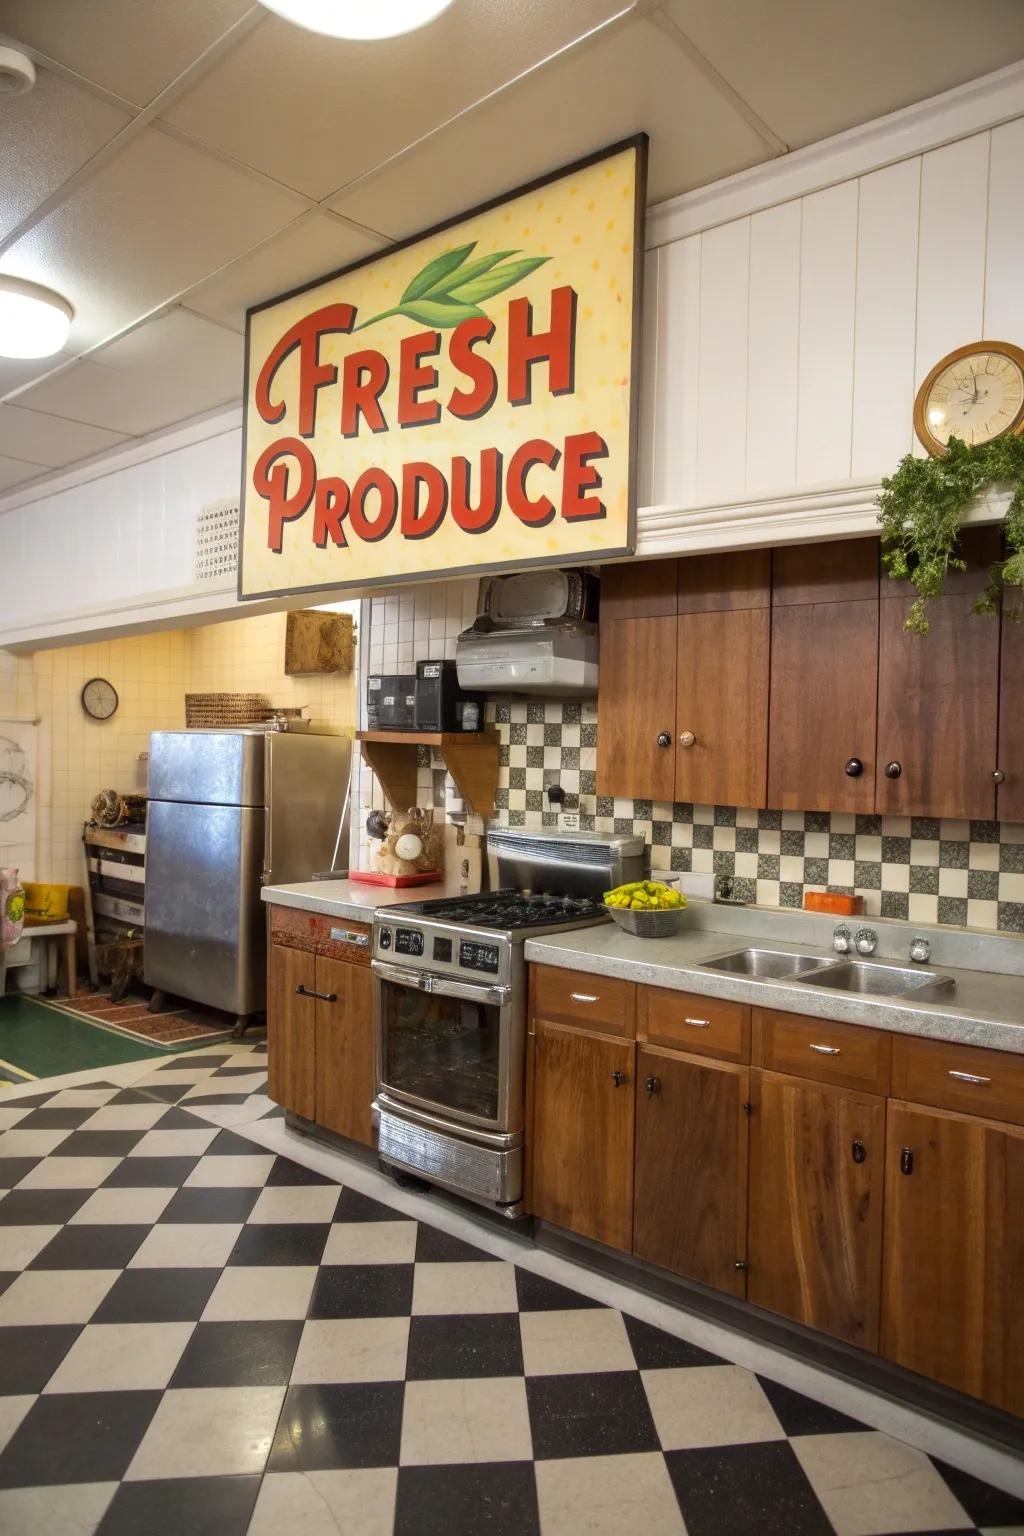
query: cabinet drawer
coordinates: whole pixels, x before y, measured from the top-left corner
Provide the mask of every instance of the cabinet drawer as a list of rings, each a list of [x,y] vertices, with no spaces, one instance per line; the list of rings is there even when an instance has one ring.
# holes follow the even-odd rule
[[[272,906],[270,920],[271,939],[276,944],[358,964],[370,965],[371,956],[371,928],[368,924],[287,907]]]
[[[635,1031],[635,985],[617,978],[605,977],[535,964],[531,969],[531,1018],[572,1024],[598,1032],[633,1039]]]
[[[893,1042],[893,1095],[902,1099],[1024,1126],[1024,1055],[941,1041],[895,1036]]]
[[[641,1041],[667,1048],[738,1063],[747,1063],[750,1058],[750,1009],[748,1005],[662,988],[640,986],[637,998],[637,1035]]]
[[[769,1070],[883,1095],[889,1093],[891,1060],[891,1036],[882,1031],[838,1022],[809,1018],[758,1008],[753,1008],[753,1064]]]

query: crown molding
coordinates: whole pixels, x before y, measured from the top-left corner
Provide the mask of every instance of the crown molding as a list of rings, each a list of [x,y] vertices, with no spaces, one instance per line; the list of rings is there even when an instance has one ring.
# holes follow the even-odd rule
[[[1024,115],[1024,64],[1023,60],[931,98],[656,205],[647,211],[645,240],[648,250],[825,188],[993,127]]]

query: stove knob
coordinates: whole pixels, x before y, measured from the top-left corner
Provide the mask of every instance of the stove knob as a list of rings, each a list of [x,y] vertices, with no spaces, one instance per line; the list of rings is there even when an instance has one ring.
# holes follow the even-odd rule
[[[379,941],[379,945],[381,949],[389,949],[392,944],[392,931],[384,927],[380,932]]]

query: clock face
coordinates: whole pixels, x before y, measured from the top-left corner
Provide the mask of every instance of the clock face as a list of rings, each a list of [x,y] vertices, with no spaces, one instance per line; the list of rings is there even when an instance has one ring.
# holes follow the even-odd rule
[[[106,720],[112,717],[118,706],[118,696],[111,682],[101,678],[93,678],[84,685],[81,695],[82,706],[90,717],[97,720]]]
[[[1024,425],[1024,352],[1008,344],[979,343],[950,354],[930,373],[919,393],[915,408],[915,425],[920,439],[933,455],[942,455],[953,435],[968,445],[985,443],[1004,434],[1019,432]]]

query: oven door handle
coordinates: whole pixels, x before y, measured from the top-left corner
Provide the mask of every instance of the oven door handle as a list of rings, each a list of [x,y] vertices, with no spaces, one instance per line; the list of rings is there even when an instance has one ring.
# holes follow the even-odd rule
[[[372,972],[381,979],[412,989],[436,995],[487,1003],[501,1007],[506,1006],[512,996],[510,987],[488,985],[484,983],[467,983],[394,965],[375,959],[372,963]]]

